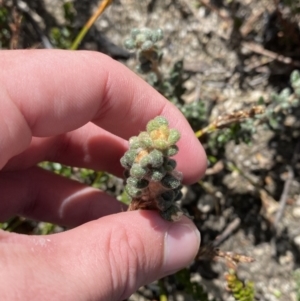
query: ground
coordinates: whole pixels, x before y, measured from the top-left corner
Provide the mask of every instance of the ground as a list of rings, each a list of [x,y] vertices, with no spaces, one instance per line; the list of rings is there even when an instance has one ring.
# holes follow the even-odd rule
[[[190,77],[184,83],[186,91],[182,97],[186,103],[204,103],[207,109],[207,123],[227,113],[249,108],[257,104],[260,96],[269,102],[272,94],[290,86],[289,79],[291,72],[300,67],[300,4],[295,1],[288,6],[286,0],[277,6],[277,1],[263,0],[201,0],[197,1],[179,0],[152,1],[120,0],[113,3],[98,20],[79,48],[103,51],[134,70],[136,63],[135,56],[123,47],[124,37],[128,37],[133,27],[163,28],[164,38],[160,45],[163,52],[162,71],[166,75],[176,61],[183,59],[183,72]],[[299,160],[300,112],[299,107],[289,111],[281,122],[282,128],[275,130],[264,128],[264,123],[257,126],[256,132],[252,132],[250,144],[229,142],[223,147],[209,147],[209,138],[205,137],[201,140],[214,161],[210,162],[208,172],[201,182],[189,187],[184,187],[184,198],[181,204],[194,216],[194,220],[201,232],[203,246],[218,239],[221,250],[239,253],[253,257],[255,262],[238,265],[239,278],[255,282],[256,300],[275,301],[299,300],[295,275],[300,263],[300,164]],[[224,274],[227,270],[224,261],[211,262],[201,260],[194,263],[189,269],[192,281],[199,283],[215,300],[235,300],[226,289]],[[62,28],[66,24],[62,8],[63,0],[37,2],[28,0],[27,6],[42,19],[37,22],[46,34],[55,26]],[[75,20],[73,24],[74,29],[80,29],[98,5],[98,1],[74,1]],[[170,277],[162,281],[169,294],[168,300],[194,300],[174,278]],[[128,300],[155,300],[160,285],[155,283],[140,290]],[[27,37],[22,40],[26,45],[31,39]],[[36,37],[36,47],[43,47]]]

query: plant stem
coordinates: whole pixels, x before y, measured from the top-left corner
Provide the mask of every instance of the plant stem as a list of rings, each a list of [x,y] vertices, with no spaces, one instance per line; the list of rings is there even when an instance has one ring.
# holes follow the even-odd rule
[[[158,282],[160,290],[159,301],[167,301],[168,299],[167,295],[166,294],[166,290],[163,279],[160,279]]]
[[[114,0],[105,0],[99,4],[98,8],[96,11],[90,18],[81,30],[75,39],[70,48],[72,50],[76,50],[91,27],[95,22],[97,19],[112,2]]]
[[[206,127],[195,132],[196,137],[199,138],[206,134],[213,132],[218,129],[224,128],[230,126],[231,124],[244,121],[246,119],[253,118],[258,115],[261,115],[265,113],[265,107],[261,106],[253,106],[253,107],[247,110],[242,110],[220,116]]]

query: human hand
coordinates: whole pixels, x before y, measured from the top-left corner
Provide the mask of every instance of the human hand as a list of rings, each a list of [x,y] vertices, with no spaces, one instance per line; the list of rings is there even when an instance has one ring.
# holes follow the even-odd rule
[[[199,233],[191,221],[184,217],[180,222],[172,223],[162,220],[156,212],[148,211],[122,212],[121,204],[103,192],[35,167],[38,162],[45,160],[58,162],[69,165],[107,171],[118,176],[123,175],[119,160],[127,148],[126,140],[144,129],[147,122],[158,115],[164,115],[172,126],[184,134],[178,144],[180,150],[176,158],[179,170],[183,172],[185,183],[193,183],[204,173],[206,161],[204,152],[185,119],[175,107],[141,79],[119,63],[102,54],[89,52],[50,50],[26,50],[22,51],[1,51],[0,60],[0,170],[0,189],[1,193],[0,212],[0,222],[16,214],[75,228],[62,233],[45,236],[28,236],[0,231],[0,253],[1,275],[0,282],[1,300],[122,300],[128,297],[140,286],[170,274],[187,265],[193,260],[199,247],[200,239]]]

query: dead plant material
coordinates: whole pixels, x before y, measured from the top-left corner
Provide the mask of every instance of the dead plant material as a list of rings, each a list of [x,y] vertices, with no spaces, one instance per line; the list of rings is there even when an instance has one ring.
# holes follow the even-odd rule
[[[20,31],[22,19],[22,15],[20,14],[16,8],[13,8],[12,13],[12,18],[13,20],[9,25],[12,34],[10,42],[10,49],[18,49],[19,39],[20,35]]]
[[[249,118],[252,118],[257,115],[260,115],[264,114],[265,110],[264,106],[254,106],[248,110],[242,110],[224,115],[219,117],[214,121],[204,128],[196,132],[195,135],[199,138],[204,135],[212,132],[218,129],[221,129],[227,127],[232,124],[237,123]]]
[[[205,246],[201,247],[198,254],[196,258],[198,260],[203,260],[207,261],[216,260],[221,260],[219,259],[225,260],[227,266],[232,269],[236,270],[238,264],[243,263],[250,263],[255,261],[255,259],[249,256],[244,255],[239,253],[231,252],[225,252],[213,246],[213,243],[212,243]]]
[[[300,66],[300,61],[293,60],[292,58],[288,57],[285,56],[266,49],[262,46],[259,44],[252,42],[244,42],[243,41],[242,46],[258,54],[263,55],[272,59],[280,62],[285,64],[292,65],[299,68]]]

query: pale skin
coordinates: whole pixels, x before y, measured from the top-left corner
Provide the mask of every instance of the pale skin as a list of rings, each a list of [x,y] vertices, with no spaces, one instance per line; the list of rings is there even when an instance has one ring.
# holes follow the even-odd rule
[[[75,52],[55,50],[27,50],[23,51],[1,51],[0,62],[0,221],[4,221],[13,216],[18,215],[68,226],[72,230],[47,236],[28,236],[0,231],[0,282],[1,300],[62,300],[66,301],[89,300],[124,300],[141,286],[179,270],[192,262],[199,248],[200,236],[192,221],[186,218],[174,224],[163,220],[155,211],[128,211],[115,199],[100,191],[40,169],[35,164],[44,160],[105,171],[122,177],[122,170],[119,160],[127,148],[127,139],[143,130],[148,121],[158,115],[164,115],[169,121],[171,126],[184,134],[178,144],[180,151],[176,158],[179,170],[183,172],[184,182],[188,184],[197,181],[204,173],[206,166],[205,154],[188,123],[175,107],[140,78],[121,64],[102,54],[91,52]]]

